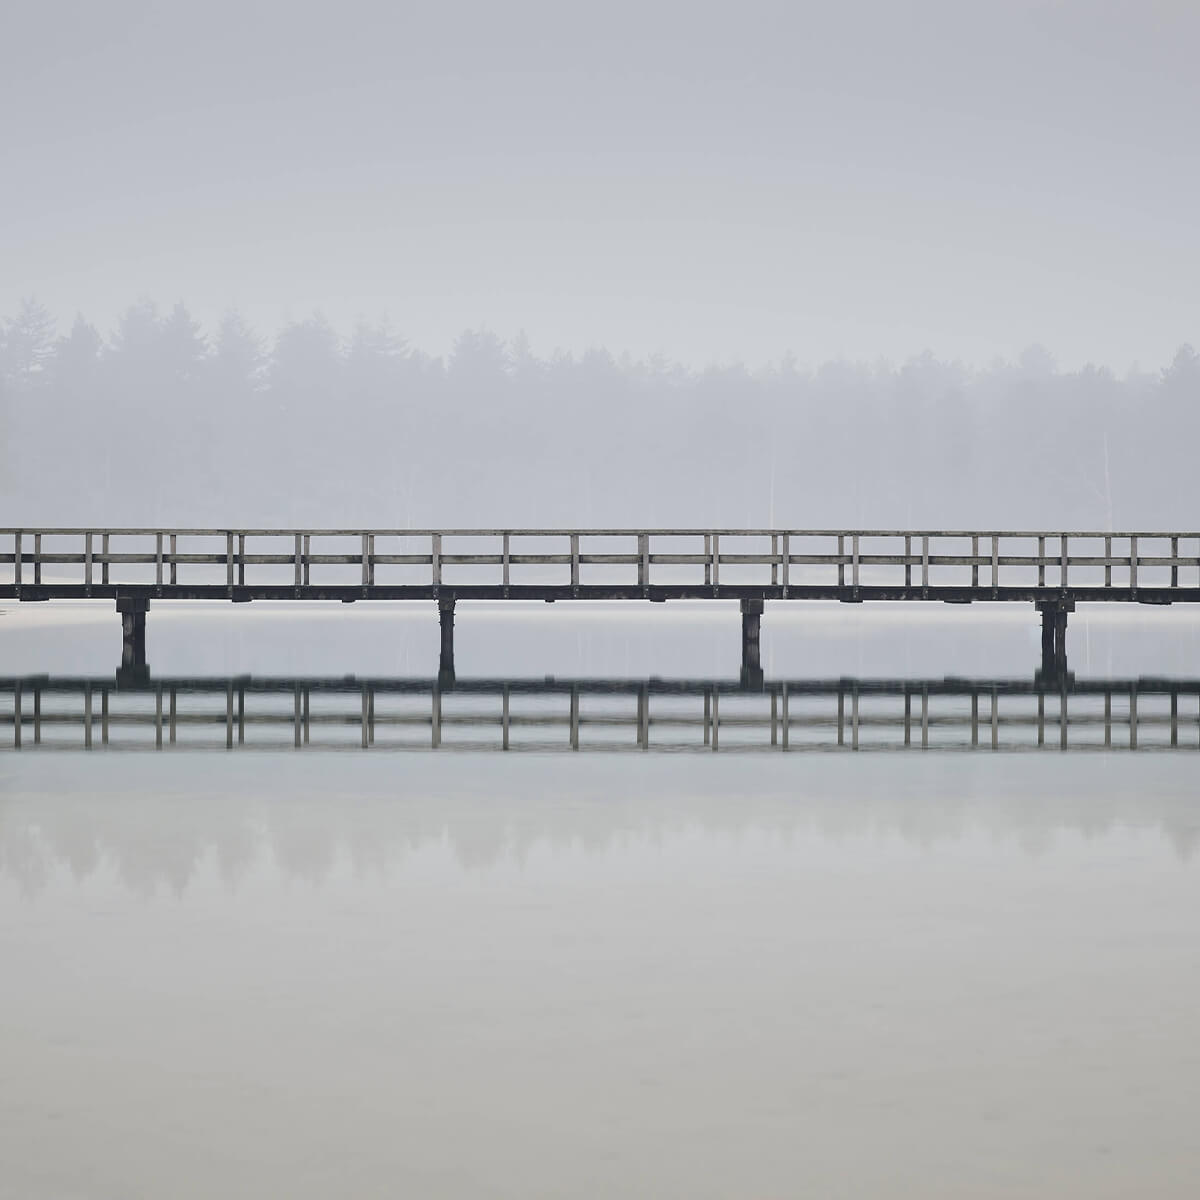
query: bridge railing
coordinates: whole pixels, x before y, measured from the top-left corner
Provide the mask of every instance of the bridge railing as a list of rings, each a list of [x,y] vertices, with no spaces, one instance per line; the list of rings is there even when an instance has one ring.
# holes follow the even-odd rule
[[[0,528],[0,585],[152,588],[203,587],[217,589],[346,587],[486,587],[504,589],[533,585],[586,590],[593,586],[639,589],[676,585],[714,589],[741,584],[787,590],[800,587],[936,589],[950,587],[999,592],[1002,588],[1097,588],[1134,592],[1141,588],[1200,588],[1200,532],[782,530],[762,529],[401,530],[61,528]]]

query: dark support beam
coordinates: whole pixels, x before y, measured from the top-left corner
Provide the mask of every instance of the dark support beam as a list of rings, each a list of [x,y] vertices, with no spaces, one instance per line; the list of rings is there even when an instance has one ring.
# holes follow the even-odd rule
[[[742,652],[741,681],[744,686],[760,686],[763,681],[760,644],[761,630],[761,617],[764,610],[764,601],[760,599],[742,599],[740,603],[742,618]]]
[[[454,627],[455,599],[451,597],[439,597],[438,602],[440,633],[439,679],[443,684],[453,683],[455,674],[454,665]]]
[[[149,607],[149,599],[142,597],[125,597],[117,596],[116,609],[121,616],[123,642],[121,667],[117,674],[118,683],[135,684],[149,679],[149,672],[146,656],[146,617]]]
[[[1057,600],[1038,602],[1036,606],[1042,617],[1041,665],[1038,675],[1043,680],[1064,680],[1068,679],[1066,645],[1068,615],[1075,607],[1073,601]]]

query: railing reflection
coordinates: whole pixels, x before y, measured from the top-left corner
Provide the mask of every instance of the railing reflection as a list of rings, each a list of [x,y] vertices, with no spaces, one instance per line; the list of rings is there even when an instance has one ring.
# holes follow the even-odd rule
[[[356,749],[787,751],[810,750],[1037,750],[1200,749],[1200,681],[1162,678],[1090,679],[1039,674],[1032,679],[776,679],[753,683],[727,679],[599,679],[319,677],[152,677],[123,671],[115,678],[32,676],[0,678],[0,749]]]

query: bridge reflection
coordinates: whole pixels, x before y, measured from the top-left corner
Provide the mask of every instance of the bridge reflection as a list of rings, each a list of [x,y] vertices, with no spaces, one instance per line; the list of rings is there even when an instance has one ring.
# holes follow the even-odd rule
[[[44,675],[0,678],[0,749],[281,749],[639,750],[752,751],[844,750],[1200,749],[1200,680],[1162,678],[1092,679],[1039,673],[1031,679],[955,678],[718,679],[291,677],[151,677],[147,671],[121,671],[114,677],[59,677]]]

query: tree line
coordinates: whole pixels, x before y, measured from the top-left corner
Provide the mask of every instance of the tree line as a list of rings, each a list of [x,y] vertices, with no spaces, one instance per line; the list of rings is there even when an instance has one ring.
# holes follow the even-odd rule
[[[1200,445],[1200,356],[1185,344],[1167,367],[1118,375],[1103,366],[1063,372],[1040,346],[980,369],[922,354],[902,364],[833,361],[802,370],[791,356],[758,371],[739,364],[692,369],[659,357],[615,356],[603,348],[539,357],[524,334],[508,343],[486,329],[465,330],[442,358],[422,353],[385,322],[361,322],[344,335],[318,314],[289,324],[268,339],[233,312],[205,331],[183,305],[134,304],[103,334],[81,315],[64,327],[32,298],[0,323],[0,524],[668,526],[1115,528],[1200,527],[1195,461]]]

